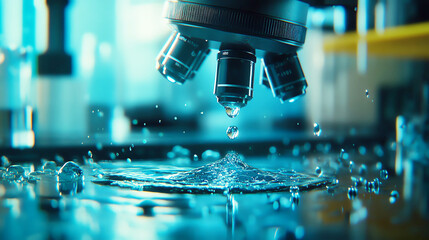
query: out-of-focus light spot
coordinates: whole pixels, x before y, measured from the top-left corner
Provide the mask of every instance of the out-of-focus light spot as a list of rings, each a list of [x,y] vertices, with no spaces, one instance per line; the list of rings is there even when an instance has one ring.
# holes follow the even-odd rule
[[[311,24],[315,27],[321,27],[323,24],[325,20],[325,15],[323,10],[322,9],[318,9],[310,8],[309,11],[309,15],[311,19]]]
[[[111,44],[110,44],[106,42],[101,42],[103,43],[100,43],[99,47],[99,51],[100,55],[103,59],[107,59],[111,57],[112,52],[112,48]]]
[[[82,71],[87,73],[93,71],[95,63],[95,59],[96,37],[91,33],[87,33],[83,35],[82,40],[82,47],[81,51],[80,64]]]
[[[346,30],[346,15],[345,8],[341,6],[336,6],[334,9],[334,31],[338,34],[344,34]]]
[[[129,4],[123,7],[120,15],[122,15],[124,19],[123,30],[129,37],[140,42],[151,42],[158,39],[163,39],[170,29],[165,25],[163,25],[162,16],[160,13],[163,5],[161,5],[158,3],[146,3],[144,4]],[[135,26],[139,26],[139,31],[136,31]],[[128,23],[134,23],[132,24],[126,24]]]
[[[2,64],[5,60],[5,56],[3,52],[0,52],[0,64]]]
[[[171,77],[169,76],[165,77],[167,78],[167,80],[173,83],[177,82]]]
[[[126,117],[123,109],[117,106],[114,110],[113,117],[111,123],[112,134],[112,138],[114,142],[122,142],[126,139],[130,132],[130,120]]]

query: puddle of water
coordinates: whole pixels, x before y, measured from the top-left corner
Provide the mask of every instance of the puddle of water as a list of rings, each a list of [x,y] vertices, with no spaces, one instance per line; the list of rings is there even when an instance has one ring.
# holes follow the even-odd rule
[[[297,187],[301,190],[306,190],[327,185],[334,179],[327,177],[320,177],[313,175],[298,173],[294,171],[267,171],[258,169],[251,166],[242,161],[237,153],[229,153],[223,158],[217,161],[189,171],[180,171],[174,170],[161,172],[156,170],[151,170],[137,168],[105,169],[103,177],[94,181],[95,183],[116,186],[138,190],[162,192],[187,193],[247,193],[288,191],[292,187]]]

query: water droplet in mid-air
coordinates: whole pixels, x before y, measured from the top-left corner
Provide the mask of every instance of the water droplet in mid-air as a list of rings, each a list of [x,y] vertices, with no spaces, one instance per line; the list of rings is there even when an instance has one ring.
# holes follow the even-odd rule
[[[348,189],[348,198],[350,199],[354,199],[358,194],[358,189],[354,186],[350,187]]]
[[[384,169],[380,171],[380,178],[383,180],[387,180],[389,176],[388,175],[388,171]]]
[[[234,117],[238,116],[240,109],[239,107],[231,106],[226,106],[225,109],[227,115],[231,118],[236,118]]]
[[[230,139],[234,139],[238,137],[239,133],[238,127],[234,126],[230,126],[229,128],[228,126],[227,132],[226,130],[227,135],[229,138]]]
[[[390,202],[392,204],[396,202],[399,197],[399,195],[398,191],[394,190],[390,193],[389,203]]]
[[[354,168],[354,164],[355,165],[353,161],[350,161],[349,164],[349,169],[350,173],[352,173]]]
[[[320,177],[323,173],[322,169],[320,168],[322,167],[317,166],[319,167],[316,167],[315,171],[318,176]]]
[[[320,136],[322,131],[318,123],[314,123],[314,125],[313,132],[315,136]]]

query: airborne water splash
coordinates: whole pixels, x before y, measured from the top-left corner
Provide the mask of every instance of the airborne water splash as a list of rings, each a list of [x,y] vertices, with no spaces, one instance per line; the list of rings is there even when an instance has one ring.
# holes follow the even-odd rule
[[[167,192],[217,193],[231,192],[236,193],[268,192],[287,191],[292,187],[297,187],[304,190],[326,185],[330,183],[332,179],[325,177],[317,177],[312,175],[297,173],[293,171],[283,172],[266,171],[255,168],[247,164],[241,160],[238,154],[234,153],[229,153],[224,158],[217,161],[189,171],[180,171],[176,173],[157,176],[139,173],[136,168],[119,170],[115,169],[108,169],[104,170],[105,174],[103,178],[94,180],[95,183],[112,185],[139,190]]]

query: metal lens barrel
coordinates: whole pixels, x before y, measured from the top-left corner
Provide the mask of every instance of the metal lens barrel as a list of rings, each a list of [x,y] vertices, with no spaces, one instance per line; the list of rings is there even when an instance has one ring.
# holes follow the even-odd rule
[[[279,98],[282,102],[287,101],[293,102],[297,97],[306,94],[306,89],[308,85],[306,80],[297,55],[296,53],[290,54],[285,54],[281,55],[272,53],[267,53],[264,58],[265,72],[268,78],[269,83],[274,96]]]
[[[214,93],[217,97],[219,103],[224,106],[244,107],[253,96],[253,83],[256,58],[253,50],[248,51],[240,49],[221,49],[217,56],[218,60],[217,70]]]
[[[171,36],[165,45],[158,57],[156,67],[161,74],[171,82],[182,84],[188,79],[193,78],[196,72],[206,57],[209,51],[207,41],[199,39],[191,38],[185,36],[175,31]]]

